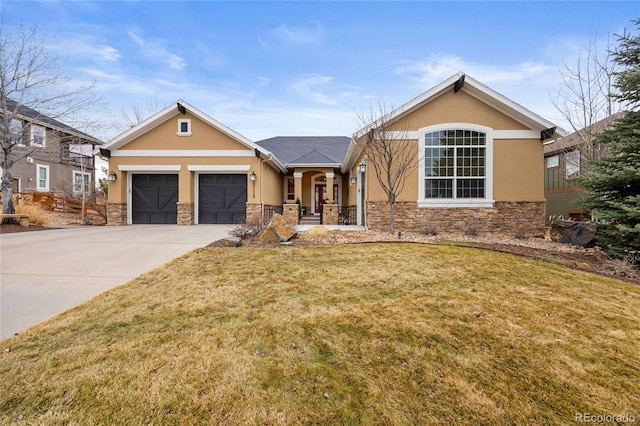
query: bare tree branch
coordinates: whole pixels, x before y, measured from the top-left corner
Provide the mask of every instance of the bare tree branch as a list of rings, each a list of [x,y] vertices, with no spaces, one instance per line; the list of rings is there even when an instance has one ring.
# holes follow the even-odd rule
[[[373,167],[377,181],[385,193],[390,207],[390,233],[395,233],[395,203],[404,189],[407,175],[418,167],[418,154],[417,145],[408,139],[409,122],[405,119],[401,122],[393,120],[393,108],[387,108],[383,100],[379,99],[376,104],[371,104],[368,111],[361,113],[357,113],[358,120],[367,133],[357,140],[358,147],[363,151],[368,167]]]

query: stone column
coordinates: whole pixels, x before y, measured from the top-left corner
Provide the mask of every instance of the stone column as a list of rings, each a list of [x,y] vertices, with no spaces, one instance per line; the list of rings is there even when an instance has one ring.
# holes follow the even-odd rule
[[[258,203],[252,203],[246,202],[246,210],[245,223],[250,225],[255,224],[261,224],[263,219],[262,216],[263,216],[262,209],[262,204]]]
[[[107,208],[107,225],[127,225],[127,203],[108,203]]]
[[[194,203],[189,203],[177,202],[177,225],[194,225]]]
[[[338,216],[339,208],[338,204],[332,202],[324,204],[322,214],[322,221],[323,225],[338,225]]]
[[[283,217],[286,222],[291,225],[295,225],[299,224],[299,208],[297,203],[288,203],[283,205]]]

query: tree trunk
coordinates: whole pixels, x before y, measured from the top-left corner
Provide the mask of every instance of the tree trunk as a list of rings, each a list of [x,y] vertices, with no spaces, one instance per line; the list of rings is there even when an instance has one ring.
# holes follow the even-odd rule
[[[395,202],[390,202],[390,233],[393,234],[395,233]]]
[[[2,198],[2,214],[15,214],[15,207],[13,201],[13,194],[12,177],[11,173],[8,169],[4,169],[3,173],[0,186],[1,186]],[[2,222],[10,223],[14,223],[16,219],[6,219]]]

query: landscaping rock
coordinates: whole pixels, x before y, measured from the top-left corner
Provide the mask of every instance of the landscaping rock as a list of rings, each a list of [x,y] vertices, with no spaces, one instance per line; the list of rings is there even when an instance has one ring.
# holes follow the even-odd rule
[[[585,247],[589,247],[594,245],[594,237],[596,229],[596,225],[591,222],[559,221],[554,226],[552,232],[552,240],[560,242]]]
[[[286,222],[282,215],[276,213],[270,220],[258,236],[259,241],[263,243],[280,243],[288,241],[296,235],[296,231],[295,228]]]
[[[239,247],[241,244],[241,238],[233,237],[230,237],[223,239],[223,245],[226,247]]]

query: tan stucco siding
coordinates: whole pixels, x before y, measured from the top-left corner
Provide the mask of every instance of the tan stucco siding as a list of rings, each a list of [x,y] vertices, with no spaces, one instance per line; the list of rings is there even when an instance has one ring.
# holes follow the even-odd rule
[[[180,114],[166,121],[122,147],[121,150],[205,150],[209,149],[224,150],[250,149],[244,145],[226,134],[188,113],[184,115]],[[191,136],[178,136],[178,119],[191,119]]]
[[[542,143],[538,140],[493,140],[493,197],[495,201],[539,201],[544,199],[543,176],[543,153]],[[376,177],[373,165],[369,162],[366,175],[367,193],[367,201],[386,201],[387,197]],[[406,185],[396,201],[416,201],[418,197],[418,187],[421,183],[419,179],[419,170],[417,166],[406,175]],[[418,152],[418,141],[406,142],[415,144],[416,160],[422,154]],[[350,193],[350,200],[356,200],[356,195]]]
[[[401,131],[408,130],[415,131],[428,126],[446,123],[466,123],[482,125],[498,130],[527,130],[527,127],[468,94],[463,91],[456,93],[451,90],[414,111],[390,126],[392,130]]]
[[[249,182],[250,188],[249,186],[248,202],[257,202],[261,199],[264,204],[271,205],[282,205],[284,198],[284,191],[282,175],[267,164],[263,162],[262,165],[262,172],[258,177],[262,182],[256,182],[256,199],[253,198],[253,192],[252,183]]]
[[[539,201],[544,200],[543,157],[543,144],[538,140],[494,140],[494,200],[499,201]]]

